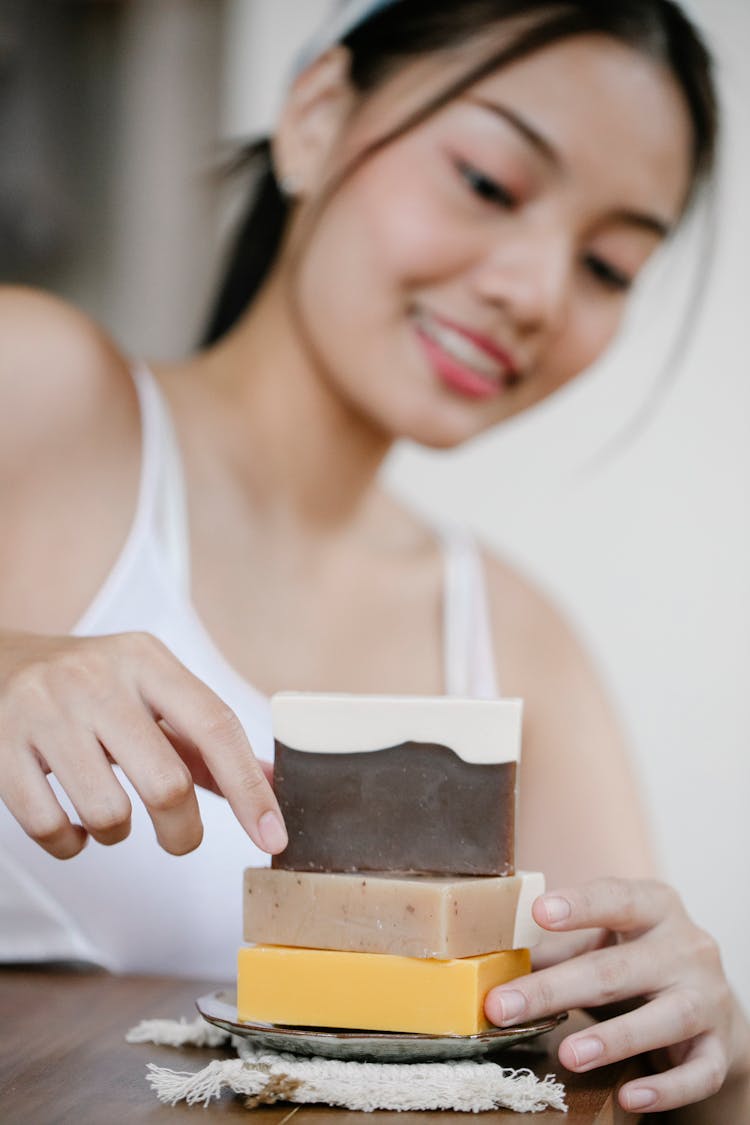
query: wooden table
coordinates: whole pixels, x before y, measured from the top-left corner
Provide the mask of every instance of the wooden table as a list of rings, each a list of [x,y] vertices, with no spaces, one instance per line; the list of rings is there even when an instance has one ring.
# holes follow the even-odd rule
[[[13,968],[0,970],[0,1121],[5,1125],[134,1125],[145,1122],[172,1125],[190,1119],[196,1125],[210,1117],[243,1119],[247,1125],[283,1125],[294,1116],[294,1125],[431,1125],[445,1125],[451,1117],[454,1125],[471,1125],[475,1115],[448,1113],[356,1113],[324,1107],[296,1107],[286,1103],[246,1110],[241,1099],[226,1095],[206,1112],[201,1107],[161,1106],[145,1079],[146,1062],[183,1070],[198,1070],[213,1058],[226,1057],[226,1051],[127,1044],[124,1037],[128,1030],[144,1018],[195,1016],[194,998],[219,986],[219,982],[193,981],[156,977],[114,977],[102,972]],[[512,1061],[512,1051],[502,1057],[512,1065],[528,1065],[539,1074],[555,1073],[566,1085],[569,1112],[548,1111],[531,1115],[500,1111],[482,1114],[483,1125],[510,1122],[556,1122],[560,1125],[620,1125],[642,1119],[618,1108],[615,1093],[623,1081],[635,1075],[633,1065],[605,1067],[580,1078],[564,1071],[556,1059],[555,1048],[561,1037],[586,1019],[577,1014],[565,1025],[537,1042],[540,1053]]]

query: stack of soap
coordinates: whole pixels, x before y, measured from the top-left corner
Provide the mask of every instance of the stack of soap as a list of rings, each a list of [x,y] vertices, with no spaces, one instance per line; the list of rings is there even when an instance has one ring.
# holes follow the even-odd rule
[[[266,868],[245,871],[244,939],[252,943],[239,953],[238,1012],[240,1020],[442,1034],[473,1034],[489,1026],[482,1008],[490,988],[530,970],[529,948],[540,935],[530,913],[531,902],[544,888],[540,873],[515,873],[514,849],[521,706],[518,700],[485,701],[437,697],[386,697],[280,693],[271,700],[275,740],[274,784],[289,834],[289,847]]]

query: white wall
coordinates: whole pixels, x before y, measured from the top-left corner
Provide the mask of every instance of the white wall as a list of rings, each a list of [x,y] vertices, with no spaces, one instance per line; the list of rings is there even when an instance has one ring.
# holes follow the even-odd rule
[[[684,330],[680,320],[691,278],[704,269],[705,255],[694,248],[701,231],[689,233],[672,263],[664,262],[646,287],[618,354],[544,406],[458,453],[438,456],[407,448],[394,459],[389,478],[406,497],[432,511],[469,520],[487,540],[537,578],[566,609],[594,652],[630,732],[633,750],[654,819],[666,876],[680,889],[693,915],[721,940],[729,973],[750,1008],[750,900],[747,864],[750,859],[750,693],[746,685],[750,675],[750,362],[748,358],[750,223],[750,141],[745,110],[750,103],[750,6],[743,0],[693,0],[718,52],[727,119],[714,273],[688,349],[665,396],[654,405],[629,445],[606,460],[592,463],[655,392],[670,339]],[[223,126],[229,136],[256,129],[272,120],[291,52],[327,4],[318,0],[233,0]]]

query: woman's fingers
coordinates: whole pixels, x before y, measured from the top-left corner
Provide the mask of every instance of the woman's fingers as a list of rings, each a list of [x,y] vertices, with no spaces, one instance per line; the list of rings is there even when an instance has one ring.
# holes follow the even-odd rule
[[[577,956],[491,991],[488,995],[485,1008],[489,1019],[506,1026],[572,1007],[596,1007],[661,990],[673,981],[663,975],[669,972],[668,952],[663,941],[650,941],[649,932],[673,915],[684,914],[678,898],[670,888],[654,880],[629,880],[607,878],[592,881],[578,888],[552,892],[536,899],[531,909],[537,922],[549,931],[563,933],[587,931],[591,945],[600,944],[607,932],[633,939]]]
[[[232,710],[201,681],[179,663],[166,648],[152,638],[136,638],[134,643],[143,647],[143,670],[137,679],[142,697],[157,719],[164,719],[184,742],[194,744],[220,790],[228,800],[239,821],[255,842],[264,850],[273,854],[283,850],[287,843],[287,836],[278,804],[262,767],[254,755],[241,724]]]
[[[188,769],[194,783],[202,788],[212,792],[219,796],[223,796],[219,787],[195,745],[183,738],[162,719],[157,725]]]
[[[131,805],[111,766],[119,765],[136,789],[151,816],[160,844],[177,855],[196,848],[203,834],[194,784],[202,784],[226,796],[243,827],[262,849],[274,853],[286,847],[287,835],[269,779],[272,768],[257,761],[237,717],[212,691],[184,667],[163,644],[148,634],[137,633],[95,638],[33,638],[4,679],[0,696],[0,748],[3,752],[0,795],[25,829],[51,853],[64,859],[79,852],[89,832],[103,844],[117,843],[129,833]],[[54,773],[81,819],[81,825],[72,825],[46,780],[45,771]]]
[[[151,818],[158,841],[164,850],[175,855],[185,854],[197,848],[203,838],[203,827],[192,777],[188,768],[160,728],[143,708],[133,706],[109,710],[97,733],[101,741],[132,783]]]
[[[673,890],[657,882],[600,879],[573,890],[553,892],[537,899],[532,907],[535,919],[550,932],[567,935],[584,932],[598,926],[609,932],[612,943],[513,981],[488,993],[485,1009],[489,1019],[506,1026],[573,1007],[605,1009],[608,1004],[637,1001],[639,1005],[565,1039],[558,1050],[561,1062],[573,1071],[581,1072],[644,1053],[668,1055],[662,1073],[627,1084],[620,1093],[621,1106],[632,1111],[666,1111],[715,1095],[728,1073],[729,1059],[725,1034],[731,1003],[715,942],[692,923]]]
[[[629,999],[634,996],[657,991],[663,976],[660,956],[656,947],[645,941],[641,944],[615,945],[589,952],[556,965],[517,979],[490,991],[485,1001],[485,1011],[491,1021],[504,1027],[577,1007],[592,1008]]]
[[[717,1036],[713,1034],[707,1034],[698,1038],[692,1046],[684,1062],[670,1070],[625,1084],[619,1092],[619,1102],[625,1110],[633,1112],[664,1112],[699,1102],[717,1093],[721,1088],[727,1075],[728,1066],[725,1052]]]
[[[54,731],[45,730],[44,737],[35,748],[43,757],[45,765],[55,776],[73,805],[82,825],[97,842],[109,846],[123,841],[130,833],[132,808],[129,798],[113,772],[102,746],[90,730],[77,729],[59,718]]]
[[[682,909],[679,898],[669,886],[655,880],[628,880],[616,878],[603,878],[588,882],[577,888],[552,892],[539,897],[533,905],[533,916],[540,925],[551,931],[579,930],[591,927],[601,927],[626,935],[636,935],[652,928],[677,909]]]
[[[163,718],[158,725],[175,750],[188,767],[194,782],[201,787],[218,795],[224,796],[217,783],[195,745],[178,734]],[[269,784],[273,786],[273,763],[258,759],[261,768]]]
[[[4,780],[4,800],[9,810],[29,837],[55,858],[68,859],[78,854],[87,842],[88,834],[82,826],[73,824],[55,796],[37,756],[29,747],[14,747],[8,752],[6,776]]]
[[[609,878],[592,881],[578,888],[549,893],[536,899],[531,910],[538,923],[553,932],[574,932],[600,927],[606,932],[639,938],[592,951],[492,990],[487,997],[485,1009],[491,1021],[507,1026],[573,1007],[596,1007],[660,991],[670,984],[668,953],[664,941],[651,940],[650,932],[681,908],[677,897],[670,888],[654,880],[627,880]]]
[[[713,1026],[714,1015],[711,1005],[705,1003],[699,994],[685,989],[676,989],[661,994],[650,1002],[629,1013],[593,1026],[580,1033],[567,1037],[560,1045],[559,1060],[570,1070],[580,1072],[694,1039]]]
[[[531,950],[534,970],[539,970],[553,966],[587,952],[612,944],[612,936],[609,931],[602,929],[594,929],[577,932],[565,933],[545,934],[539,944]]]

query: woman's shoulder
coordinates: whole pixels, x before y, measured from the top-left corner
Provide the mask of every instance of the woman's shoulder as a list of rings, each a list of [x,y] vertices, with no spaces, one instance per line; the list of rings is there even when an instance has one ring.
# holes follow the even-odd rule
[[[77,369],[88,370],[105,365],[122,366],[126,361],[107,332],[89,315],[56,295],[42,290],[20,286],[0,285],[0,328],[2,335],[0,362],[4,377],[13,376],[14,369],[27,375],[38,371],[40,376],[54,369],[72,373]]]
[[[99,433],[118,426],[138,409],[127,361],[110,337],[92,318],[51,294],[27,288],[0,285],[0,469],[12,467],[29,455],[60,454],[60,440],[78,440],[95,421]]]
[[[504,560],[485,554],[489,600],[503,694],[524,699],[524,709],[519,848],[523,867],[544,870],[551,885],[593,878],[600,874],[653,875],[657,868],[650,847],[648,829],[626,736],[600,670],[565,611],[540,586]]]
[[[572,694],[576,690],[586,693],[597,683],[599,676],[585,644],[567,612],[546,588],[523,571],[521,567],[483,546],[481,550],[486,577],[490,622],[496,645],[500,679],[505,693],[536,697],[551,702],[562,693]]]
[[[54,297],[26,289],[0,288],[0,619],[7,627],[44,632],[64,632],[80,615],[110,569],[123,542],[137,501],[141,454],[139,401],[127,362],[108,336],[90,318]]]

